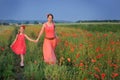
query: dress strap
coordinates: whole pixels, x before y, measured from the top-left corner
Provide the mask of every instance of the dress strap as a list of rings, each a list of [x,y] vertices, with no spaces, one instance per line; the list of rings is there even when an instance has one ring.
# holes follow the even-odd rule
[[[55,23],[53,21],[52,25],[55,26]],[[46,21],[45,26],[48,26],[47,22]]]

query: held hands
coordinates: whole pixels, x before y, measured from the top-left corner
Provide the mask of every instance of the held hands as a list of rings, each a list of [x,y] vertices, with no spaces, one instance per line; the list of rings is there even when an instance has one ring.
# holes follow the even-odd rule
[[[35,40],[30,40],[35,43],[36,43],[40,40],[38,38]]]
[[[11,43],[10,48],[12,48],[13,44],[12,45]]]
[[[37,39],[33,41],[36,43],[40,40],[37,38]]]
[[[32,42],[36,43],[39,41],[35,40]]]

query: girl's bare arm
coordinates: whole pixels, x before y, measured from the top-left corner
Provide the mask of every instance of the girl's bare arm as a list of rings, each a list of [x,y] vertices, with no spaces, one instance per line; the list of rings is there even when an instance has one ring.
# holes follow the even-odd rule
[[[15,42],[17,40],[18,34],[17,34],[15,39],[10,46],[11,48],[12,46]]]
[[[33,42],[34,42],[36,41],[32,39],[25,34],[25,38],[30,41]]]

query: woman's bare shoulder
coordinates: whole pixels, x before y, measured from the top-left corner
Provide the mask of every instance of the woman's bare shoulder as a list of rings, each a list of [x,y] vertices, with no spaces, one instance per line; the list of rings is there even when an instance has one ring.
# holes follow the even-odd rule
[[[43,25],[47,24],[47,22],[44,22]]]
[[[45,27],[47,23],[48,22],[44,22],[43,25]]]

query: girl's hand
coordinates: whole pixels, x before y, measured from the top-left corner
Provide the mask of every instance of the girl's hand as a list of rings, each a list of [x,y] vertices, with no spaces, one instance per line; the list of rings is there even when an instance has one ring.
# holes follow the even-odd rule
[[[38,39],[34,40],[35,43],[39,42],[38,41]]]
[[[12,47],[12,45],[9,46]]]
[[[36,41],[37,42],[40,40],[37,38]]]

